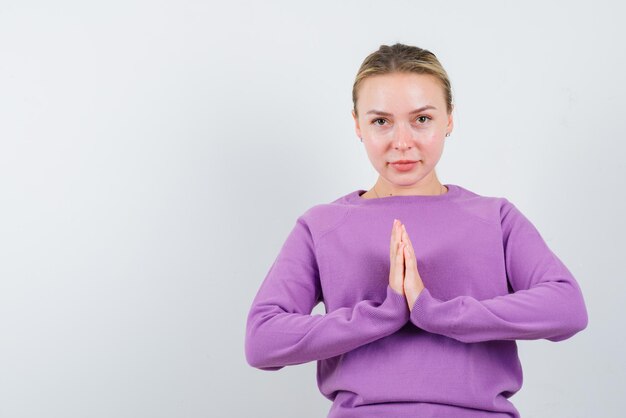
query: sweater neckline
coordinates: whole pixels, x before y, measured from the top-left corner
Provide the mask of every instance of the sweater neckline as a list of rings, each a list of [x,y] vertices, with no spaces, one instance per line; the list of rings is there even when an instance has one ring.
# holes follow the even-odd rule
[[[447,201],[459,194],[460,190],[459,186],[454,184],[442,184],[448,188],[448,192],[438,195],[405,195],[387,196],[380,198],[362,198],[361,195],[365,193],[367,190],[359,189],[354,191],[347,195],[348,201],[362,205],[372,205],[391,204],[396,203],[400,204],[421,202],[434,201]]]

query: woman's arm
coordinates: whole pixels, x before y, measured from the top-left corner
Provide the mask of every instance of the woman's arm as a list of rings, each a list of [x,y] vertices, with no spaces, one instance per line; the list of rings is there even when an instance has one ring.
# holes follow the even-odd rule
[[[480,301],[470,296],[461,296],[445,301],[433,297],[426,287],[417,297],[410,314],[410,322],[427,331],[444,335],[468,343],[492,340],[519,340],[546,339],[557,342],[568,338],[587,327],[588,316],[580,287],[571,273],[558,257],[552,252],[532,223],[508,200],[504,198],[504,203],[501,209],[501,219],[507,276],[514,293]]]
[[[380,301],[364,300],[351,307],[343,307],[323,315],[310,315],[313,308],[322,298],[318,266],[316,260],[314,243],[308,226],[301,216],[297,221],[260,287],[248,315],[245,340],[246,359],[251,366],[264,370],[277,370],[283,367],[336,356],[391,334],[406,324],[409,319],[409,312],[404,295],[397,292],[387,285],[385,299]]]

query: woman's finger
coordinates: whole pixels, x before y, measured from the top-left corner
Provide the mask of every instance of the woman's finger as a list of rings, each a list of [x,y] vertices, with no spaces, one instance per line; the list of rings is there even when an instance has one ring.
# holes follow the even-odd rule
[[[424,288],[424,284],[418,271],[416,257],[413,246],[412,246],[405,229],[402,235],[407,241],[407,246],[403,249],[406,269],[403,285],[403,289],[407,299],[407,303],[410,311],[412,309],[418,296]]]
[[[394,258],[391,263],[389,282],[390,286],[399,294],[404,294],[404,256],[403,243],[398,242],[396,246]]]
[[[390,259],[392,263],[394,262],[396,253],[397,253],[397,242],[399,242],[398,235],[399,237],[397,223],[398,225],[397,219],[394,219],[393,225],[392,226],[392,230],[390,242]]]
[[[402,225],[402,240],[406,245],[403,251],[404,252],[406,269],[407,273],[413,276],[418,276],[416,257],[414,252],[413,247],[405,227],[406,226]]]
[[[404,247],[403,249],[407,274],[410,274],[414,272],[413,269],[416,265],[415,256],[409,243],[407,243]]]
[[[404,224],[403,223],[402,228],[401,235],[402,241],[406,242],[410,244],[411,244],[411,242],[407,232]]]

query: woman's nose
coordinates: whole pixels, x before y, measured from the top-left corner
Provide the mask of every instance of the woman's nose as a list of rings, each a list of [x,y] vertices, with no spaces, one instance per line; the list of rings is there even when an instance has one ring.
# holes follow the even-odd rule
[[[396,148],[406,148],[406,147],[410,148],[412,143],[412,133],[409,127],[405,127],[404,124],[397,124],[395,128],[393,141]]]

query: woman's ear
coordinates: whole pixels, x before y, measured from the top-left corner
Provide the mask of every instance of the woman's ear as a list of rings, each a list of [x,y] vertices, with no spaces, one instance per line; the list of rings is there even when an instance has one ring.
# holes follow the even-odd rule
[[[361,138],[361,132],[359,124],[358,118],[354,110],[354,108],[351,112],[355,123],[355,131],[358,137]]]
[[[446,131],[450,134],[454,126],[453,117],[452,110],[448,116],[448,121]]]

